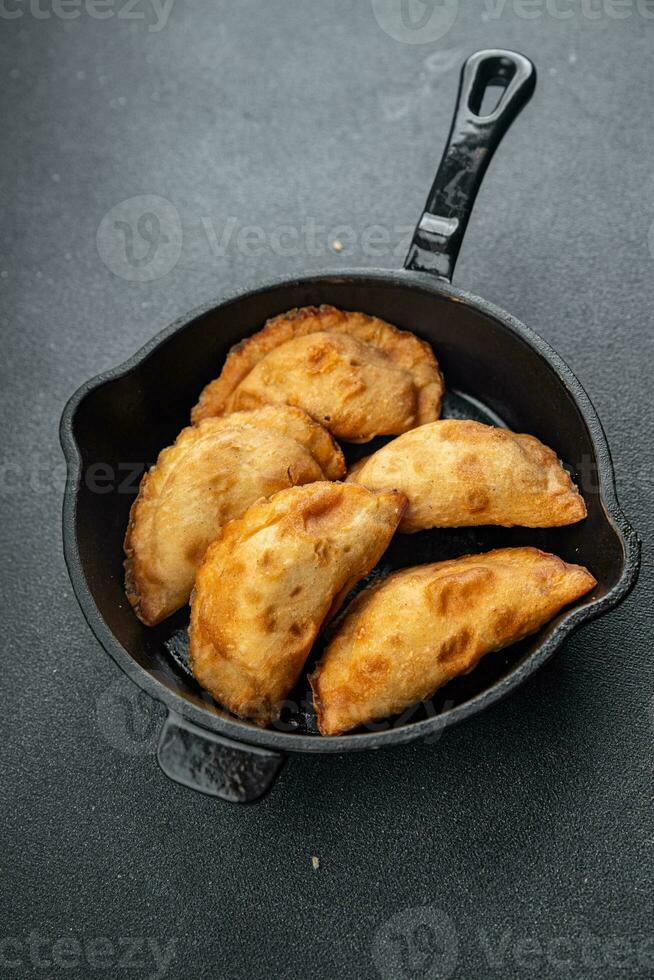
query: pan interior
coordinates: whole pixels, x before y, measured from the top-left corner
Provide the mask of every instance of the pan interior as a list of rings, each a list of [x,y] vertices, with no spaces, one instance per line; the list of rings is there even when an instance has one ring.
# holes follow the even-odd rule
[[[591,436],[571,393],[545,358],[502,320],[458,297],[417,283],[405,275],[382,277],[325,277],[276,286],[235,300],[202,314],[175,332],[130,368],[91,388],[79,403],[73,421],[73,434],[82,456],[82,479],[77,498],[75,535],[84,578],[102,620],[124,652],[162,684],[197,706],[205,706],[208,728],[213,717],[233,718],[210,700],[191,677],[187,664],[187,609],[151,630],[135,618],[123,594],[122,539],[140,475],[188,421],[189,412],[204,384],[218,373],[230,346],[260,328],[267,318],[296,306],[325,303],[378,315],[430,341],[442,366],[448,390],[442,415],[452,418],[470,418],[531,433],[555,449],[582,489],[590,513],[584,522],[567,528],[543,529],[485,527],[432,530],[413,535],[396,535],[371,578],[396,569],[505,546],[533,545],[589,567],[599,582],[597,590],[579,603],[587,606],[613,587],[620,578],[624,559],[621,541],[606,513],[599,495],[598,464]],[[536,636],[484,658],[474,672],[447,685],[432,700],[399,718],[380,723],[374,730],[404,726],[448,710],[488,690],[524,662],[567,614],[563,613]],[[316,734],[315,717],[307,684],[303,679],[290,697],[277,730],[293,734]],[[350,463],[379,447],[386,439],[360,446],[343,446]],[[321,652],[317,643],[312,660]]]

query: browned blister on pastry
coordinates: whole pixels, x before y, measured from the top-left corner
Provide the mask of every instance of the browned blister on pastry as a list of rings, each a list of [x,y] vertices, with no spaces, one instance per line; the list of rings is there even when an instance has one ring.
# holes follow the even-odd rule
[[[585,502],[554,452],[534,437],[466,420],[441,420],[424,425],[400,436],[351,468],[347,480],[373,489],[400,488],[409,499],[409,507],[398,530],[408,533],[434,527],[485,525],[544,527],[568,525],[586,517]]]
[[[208,419],[181,432],[174,445],[162,451],[156,463],[144,477],[132,508],[125,541],[126,593],[140,620],[153,626],[188,602],[198,565],[223,524],[242,515],[253,502],[287,487],[343,476],[344,464],[342,453],[328,432],[301,410],[287,406],[267,406],[259,410],[235,414],[223,419]]]
[[[232,349],[219,377],[206,387],[192,413],[193,422],[212,416],[221,416],[240,409],[249,409],[265,403],[285,403],[299,406],[328,429],[335,437],[354,442],[366,442],[377,435],[401,433],[439,417],[443,390],[443,380],[431,347],[410,332],[402,331],[380,319],[357,312],[346,312],[326,305],[292,310],[269,321],[263,329]]]
[[[503,648],[537,631],[564,607],[593,589],[597,582],[589,571],[531,547],[501,549],[482,554],[403,570],[362,591],[350,605],[339,628],[310,679],[320,728],[323,735],[336,735],[372,721],[388,717],[430,697],[446,682],[473,669],[484,654]]]
[[[335,613],[350,589],[374,566],[389,543],[407,502],[403,495],[395,491],[376,494],[359,487],[323,482],[281,491],[269,500],[256,503],[241,518],[226,525],[209,549],[198,572],[191,601],[190,660],[195,677],[225,708],[264,725],[278,717],[283,702],[296,682],[323,621]]]

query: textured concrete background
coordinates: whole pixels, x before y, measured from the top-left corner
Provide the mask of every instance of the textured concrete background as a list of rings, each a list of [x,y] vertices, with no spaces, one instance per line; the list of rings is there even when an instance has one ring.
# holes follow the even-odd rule
[[[654,135],[647,109],[653,78],[654,7],[646,3],[493,3],[408,5],[414,28],[398,30],[400,2],[226,2],[175,0],[169,12],[151,3],[4,0],[0,16],[2,154],[0,247],[2,478],[0,547],[3,563],[2,863],[1,975],[245,977],[651,976],[654,970],[652,908],[654,695],[650,621],[652,602],[652,310],[654,306]],[[460,64],[476,47],[510,46],[532,57],[539,67],[537,94],[500,147],[477,202],[455,280],[516,314],[546,337],[579,375],[601,415],[613,450],[622,505],[645,541],[645,564],[637,590],[623,606],[570,639],[560,656],[512,699],[433,743],[366,755],[291,759],[269,798],[253,808],[230,807],[183,789],[164,778],[152,754],[162,709],[131,689],[89,632],[72,594],[61,552],[60,517],[63,470],[56,429],[65,399],[87,378],[123,360],[179,314],[256,280],[338,264],[397,267],[408,230],[421,210],[449,125]],[[371,225],[382,225],[381,246],[365,238]],[[339,255],[328,247],[336,236],[346,245]],[[136,222],[146,209],[160,221]]]

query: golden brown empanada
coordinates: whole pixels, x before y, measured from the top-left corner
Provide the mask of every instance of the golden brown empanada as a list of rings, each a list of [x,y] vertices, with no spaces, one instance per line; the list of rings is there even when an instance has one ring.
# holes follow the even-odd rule
[[[340,627],[310,678],[321,734],[334,736],[366,723],[398,713],[413,704],[431,697],[437,689],[454,677],[472,670],[485,653],[499,650],[539,630],[557,612],[592,589],[597,583],[588,570],[531,547],[503,549],[400,571],[361,592],[350,605]]]
[[[236,413],[224,419],[208,419],[197,426],[183,429],[173,446],[162,450],[156,463],[143,478],[137,498],[132,507],[125,542],[126,593],[138,617],[147,625],[155,625],[185,604],[189,598],[198,565],[223,524],[239,516],[257,499],[294,485],[342,477],[345,468],[342,453],[328,433],[305,413],[294,407],[269,405],[253,412]]]
[[[424,425],[400,436],[351,468],[347,480],[372,489],[398,488],[409,498],[409,507],[398,530],[408,533],[432,527],[487,525],[546,527],[575,523],[587,516],[584,501],[554,452],[534,437],[472,421],[442,420]]]
[[[378,318],[355,312],[346,312],[324,305],[292,310],[269,321],[262,330],[235,346],[229,354],[220,376],[205,387],[191,416],[194,423],[209,416],[222,416],[239,409],[250,409],[265,403],[285,403],[300,406],[336,437],[353,442],[367,442],[377,435],[401,433],[438,417],[443,393],[443,380],[431,347],[410,332],[402,331]]]
[[[348,592],[375,564],[388,545],[407,502],[398,491],[374,493],[352,485],[322,482],[281,491],[268,500],[255,503],[241,518],[226,525],[208,551],[198,572],[191,601],[190,660],[195,678],[224,706],[263,725],[278,717],[283,702],[297,680],[312,645],[324,621],[336,612]]]

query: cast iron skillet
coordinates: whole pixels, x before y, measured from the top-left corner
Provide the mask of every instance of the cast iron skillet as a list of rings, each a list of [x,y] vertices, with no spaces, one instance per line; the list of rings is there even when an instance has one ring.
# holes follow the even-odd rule
[[[211,795],[238,802],[255,800],[271,785],[287,752],[342,752],[394,745],[430,735],[485,709],[509,693],[551,657],[570,631],[621,602],[637,579],[640,545],[617,503],[611,459],[600,422],[580,383],[559,357],[529,328],[493,305],[449,284],[474,199],[496,145],[534,91],[535,69],[527,57],[507,51],[491,50],[475,53],[463,67],[455,114],[447,146],[402,271],[342,271],[270,283],[185,317],[160,334],[125,364],[85,384],[70,400],[61,419],[61,438],[68,465],[63,524],[65,556],[74,588],[88,622],[104,647],[136,684],[170,709],[157,749],[160,765],[172,779]],[[483,660],[473,673],[446,686],[427,704],[367,730],[332,738],[319,737],[304,680],[293,694],[280,723],[266,731],[232,716],[211,700],[194,681],[184,663],[187,610],[151,630],[134,617],[123,593],[123,536],[140,474],[188,422],[190,410],[203,386],[217,374],[231,345],[259,329],[266,319],[294,307],[323,303],[377,315],[432,342],[449,388],[444,415],[477,419],[531,433],[556,449],[580,485],[588,506],[588,519],[575,526],[556,529],[492,528],[449,529],[395,537],[380,565],[382,571],[501,546],[532,544],[589,567],[599,582],[594,592],[561,614],[536,636]],[[479,115],[487,87],[502,87],[500,102],[490,114]],[[351,459],[377,446],[346,447]]]

